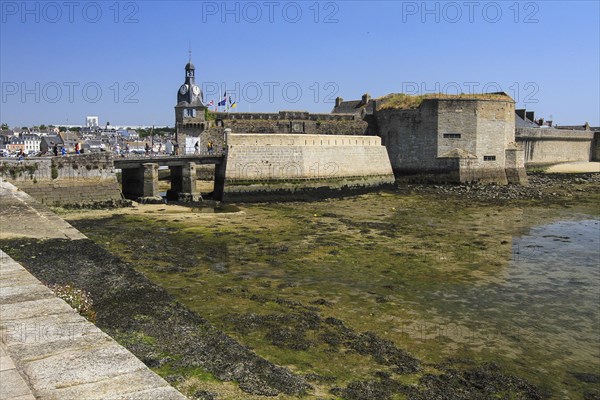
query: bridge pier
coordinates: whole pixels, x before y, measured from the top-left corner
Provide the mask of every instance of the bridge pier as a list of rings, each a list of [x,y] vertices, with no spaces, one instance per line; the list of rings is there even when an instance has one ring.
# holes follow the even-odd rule
[[[163,201],[159,194],[158,183],[158,164],[154,163],[143,163],[139,168],[130,168],[122,169],[122,187],[123,194],[126,198],[135,200],[144,203],[162,203]]]
[[[225,156],[223,160],[220,164],[215,164],[214,185],[213,195],[213,199],[217,201],[224,201],[224,193],[226,173],[227,158]]]
[[[186,202],[194,202],[202,200],[202,196],[197,190],[196,185],[197,181],[196,168],[196,163],[192,162],[188,162],[181,166],[170,166],[171,184],[171,188],[167,193],[167,199],[172,200]]]
[[[214,184],[212,198],[217,201],[223,201],[226,171],[227,154],[222,155],[166,157],[120,158],[114,158],[114,167],[122,171],[122,190],[125,197],[133,200],[149,202],[162,201],[159,196],[158,183],[158,166],[168,166],[170,170],[171,188],[167,192],[167,199],[172,201],[191,202],[202,201],[202,194],[196,189],[197,179],[197,165],[215,165]]]

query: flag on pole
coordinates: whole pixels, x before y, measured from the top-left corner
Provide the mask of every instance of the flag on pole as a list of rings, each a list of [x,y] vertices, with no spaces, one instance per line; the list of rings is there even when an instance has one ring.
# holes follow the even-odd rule
[[[237,102],[233,101],[232,100],[230,95],[229,97],[229,108],[236,108],[237,104]]]
[[[225,91],[223,99],[218,104],[218,106],[226,106],[227,104],[227,96]]]
[[[212,99],[210,102],[205,105],[208,107],[209,107],[214,105],[214,101]]]

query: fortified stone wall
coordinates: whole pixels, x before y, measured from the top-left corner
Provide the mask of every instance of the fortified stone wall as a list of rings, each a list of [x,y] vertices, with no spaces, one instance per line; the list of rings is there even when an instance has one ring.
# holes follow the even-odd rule
[[[503,183],[508,183],[507,170],[511,170],[511,181],[523,182],[525,178],[523,167],[516,157],[520,150],[514,142],[514,102],[501,100],[447,99],[426,99],[415,109],[390,109],[376,110],[375,121],[388,152],[393,169],[397,177],[412,176],[420,180],[433,181]]]
[[[594,131],[594,137],[592,147],[592,161],[600,162],[600,131],[596,131],[595,133]]]
[[[368,125],[359,115],[341,114],[315,114],[302,111],[282,111],[278,113],[216,113],[216,124],[231,129],[235,133],[279,133],[283,134],[291,133],[342,135],[364,135],[368,133]]]
[[[306,111],[281,111],[276,113],[252,113],[248,112],[236,113],[228,112],[226,113],[222,112],[214,113],[215,118],[219,120],[310,120],[315,121],[319,120],[338,121],[350,121],[358,119],[356,115],[350,114],[315,113],[310,113]]]
[[[236,133],[279,133],[283,134],[290,133],[320,134],[339,135],[366,135],[368,132],[368,124],[361,120],[287,120],[251,120],[233,119],[223,121],[223,126],[231,129]]]
[[[478,138],[478,110],[473,108],[473,103],[457,100],[439,102],[435,105],[437,109],[437,120],[436,139],[438,144],[437,149],[437,156],[440,157],[457,148],[461,149],[473,155],[477,154],[477,150],[480,145]],[[448,137],[448,135],[458,135],[461,137]]]
[[[123,199],[120,186],[117,180],[114,170],[112,155],[107,153],[102,154],[87,154],[58,157],[30,158],[19,162],[14,159],[3,159],[0,163],[0,175],[2,179],[10,182],[42,203],[51,206],[115,206],[123,204]]]
[[[589,161],[594,158],[594,131],[569,130],[546,128],[516,128],[516,141],[521,144],[524,150],[525,158],[525,162],[526,166],[545,165],[567,162]]]
[[[514,102],[510,101],[475,101],[475,111],[477,119],[477,124],[476,128],[477,132],[477,146],[475,154],[478,156],[479,161],[484,161],[484,156],[492,156],[496,157],[495,163],[500,167],[505,167],[506,163],[505,154],[505,149],[515,142],[515,109]],[[464,104],[461,109],[468,110],[468,104]]]
[[[374,187],[393,183],[394,179],[387,153],[379,137],[370,136],[293,135],[289,134],[229,134],[227,139],[228,147],[227,177],[226,193],[248,193],[266,191],[283,191],[292,192],[323,187],[337,189],[349,188],[350,189]]]
[[[194,154],[194,144],[199,141],[200,153],[206,153],[208,141],[212,142],[216,150],[222,149],[224,142],[224,131],[227,127],[235,133],[282,134],[356,135],[377,134],[374,129],[369,130],[369,124],[361,119],[360,116],[344,114],[313,114],[301,111],[284,111],[277,113],[214,113],[210,115],[213,119],[200,124],[183,125],[178,128],[180,145],[185,144],[185,154]]]
[[[437,130],[437,104],[430,102],[424,102],[419,109],[389,109],[377,111],[376,118],[382,142],[386,146],[394,173],[401,174],[408,174],[447,169],[447,164],[445,160],[437,160],[438,155],[436,134]]]
[[[513,101],[497,101],[481,100],[475,102],[475,111],[477,119],[476,151],[477,163],[473,168],[473,173],[478,174],[476,181],[490,183],[494,182],[501,183],[520,183],[524,184],[527,182],[524,164],[519,158],[524,156],[522,150],[515,142],[515,105]]]

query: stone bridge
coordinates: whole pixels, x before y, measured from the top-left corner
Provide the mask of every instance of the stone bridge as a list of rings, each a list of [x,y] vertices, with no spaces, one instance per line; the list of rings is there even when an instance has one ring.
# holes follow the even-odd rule
[[[187,155],[185,156],[158,156],[118,158],[114,158],[114,168],[122,170],[122,193],[127,198],[146,202],[163,201],[159,195],[158,180],[158,172],[159,166],[166,166],[170,169],[171,177],[171,187],[167,194],[167,198],[182,201],[198,201],[201,196],[196,187],[196,166],[211,164],[215,165],[213,200],[222,201],[224,191],[227,157],[223,155]]]

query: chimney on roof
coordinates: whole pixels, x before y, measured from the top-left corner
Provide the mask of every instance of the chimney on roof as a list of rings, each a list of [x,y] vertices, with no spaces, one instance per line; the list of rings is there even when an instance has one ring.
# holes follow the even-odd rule
[[[515,111],[518,116],[522,119],[524,120],[526,118],[525,113],[526,115],[526,109],[516,109]]]
[[[343,101],[343,98],[341,97],[337,97],[335,101],[335,107],[339,107]]]
[[[537,123],[539,126],[543,126],[544,124],[544,120],[545,119],[541,118],[537,121]]]
[[[535,119],[534,114],[536,114],[532,111],[527,111],[526,114],[526,119],[527,119],[532,122],[535,122],[534,117]]]
[[[585,131],[586,130],[590,130],[590,126],[588,122],[586,122],[584,126]]]
[[[362,99],[361,105],[366,105],[371,99],[371,98],[370,94],[366,93],[367,94],[363,94]]]
[[[546,120],[546,124],[550,127],[552,127],[553,123],[553,122],[552,120],[548,120],[547,122]]]

